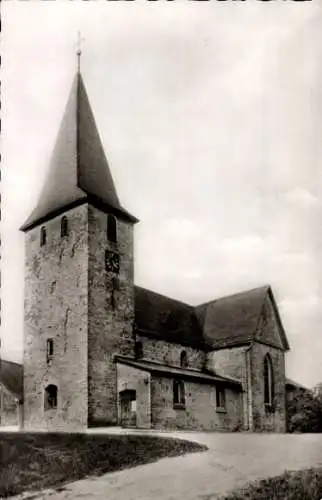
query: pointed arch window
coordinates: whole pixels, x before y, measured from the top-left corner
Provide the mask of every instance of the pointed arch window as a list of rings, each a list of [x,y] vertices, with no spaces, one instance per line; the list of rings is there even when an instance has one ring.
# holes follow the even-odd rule
[[[113,243],[117,243],[117,226],[116,219],[113,215],[109,214],[107,218],[107,237],[109,241]]]
[[[185,391],[184,382],[180,380],[174,380],[173,383],[173,404],[174,408],[184,408],[185,406]]]
[[[46,229],[43,225],[43,227],[41,227],[40,232],[40,245],[41,247],[46,245],[47,237]]]
[[[142,359],[143,357],[143,345],[142,341],[136,341],[135,344],[135,358],[138,359]]]
[[[65,216],[64,215],[61,219],[61,238],[67,237],[68,235],[68,218]]]
[[[184,350],[183,350],[180,355],[180,366],[183,368],[188,367],[188,363],[187,352]]]
[[[45,410],[56,409],[57,407],[57,400],[58,390],[56,385],[50,384],[45,389],[45,398],[44,402]]]
[[[272,360],[270,355],[268,354],[267,353],[264,359],[264,403],[266,407],[271,408],[272,408],[274,400],[274,378]]]

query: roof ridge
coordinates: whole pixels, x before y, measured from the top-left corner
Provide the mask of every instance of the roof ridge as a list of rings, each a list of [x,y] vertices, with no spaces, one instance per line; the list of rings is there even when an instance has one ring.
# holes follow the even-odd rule
[[[134,285],[134,288],[140,289],[144,291],[166,299],[171,301],[188,307],[191,308],[192,312],[194,312],[195,306],[181,300],[171,297],[168,296],[161,293],[138,285]]]
[[[256,287],[249,289],[245,289],[239,292],[222,296],[220,296],[216,298],[199,304],[193,307],[197,308],[209,305],[218,301],[224,300],[232,298],[239,296],[245,295],[249,293],[261,290],[266,290],[268,291],[271,287],[271,285],[267,284],[268,285],[264,285],[257,287]]]

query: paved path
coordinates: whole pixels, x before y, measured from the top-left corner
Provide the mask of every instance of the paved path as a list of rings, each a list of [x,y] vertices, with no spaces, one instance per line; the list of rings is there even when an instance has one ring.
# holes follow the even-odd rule
[[[180,457],[162,459],[157,462],[133,468],[107,474],[97,478],[88,478],[74,482],[62,487],[60,491],[46,490],[33,497],[33,499],[69,500],[73,499],[114,500],[216,500],[219,495],[255,479],[277,475],[287,470],[295,470],[311,466],[322,465],[322,435],[289,435],[233,433],[229,434],[176,432],[170,435],[200,442],[209,446],[209,451],[191,454]],[[29,498],[25,495],[14,498]],[[118,430],[111,430],[108,432],[121,432]],[[161,433],[167,437],[169,433]]]

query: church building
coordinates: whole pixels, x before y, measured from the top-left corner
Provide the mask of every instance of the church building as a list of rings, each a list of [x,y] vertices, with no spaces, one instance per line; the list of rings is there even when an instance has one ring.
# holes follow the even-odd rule
[[[119,199],[97,129],[82,77],[79,70],[75,77],[51,159],[48,174],[36,207],[21,229],[25,234],[25,287],[23,385],[23,427],[27,430],[81,430],[93,426],[118,425],[141,428],[286,432],[286,409],[285,354],[289,347],[270,285],[264,286],[196,306],[189,305],[135,285],[133,243],[134,229],[139,220],[126,210]]]

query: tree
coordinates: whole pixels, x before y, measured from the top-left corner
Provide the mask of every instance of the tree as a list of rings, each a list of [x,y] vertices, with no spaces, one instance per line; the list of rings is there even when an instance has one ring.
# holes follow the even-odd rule
[[[292,396],[288,398],[287,406],[287,410],[289,426],[289,432],[322,432],[322,397],[314,395],[313,391],[300,388],[297,388],[292,391]]]

